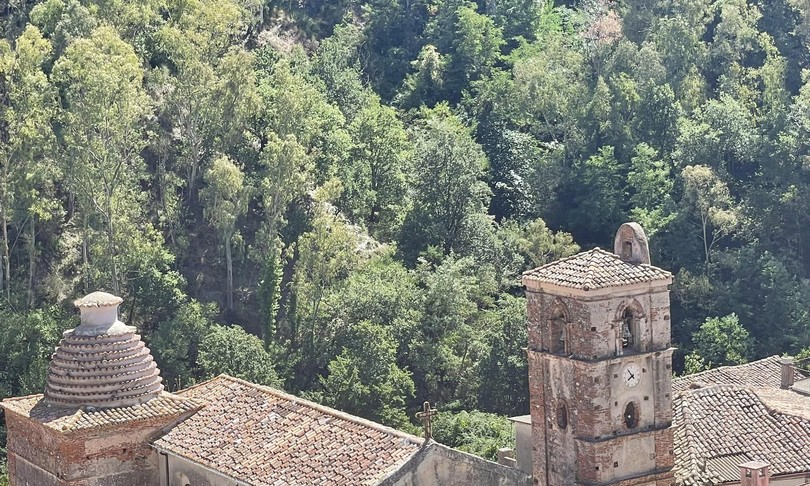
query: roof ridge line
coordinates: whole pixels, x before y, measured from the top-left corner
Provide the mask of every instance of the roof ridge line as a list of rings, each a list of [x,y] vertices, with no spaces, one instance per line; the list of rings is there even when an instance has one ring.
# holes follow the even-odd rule
[[[564,262],[575,258],[583,254],[590,252],[594,250],[586,250],[588,251],[579,252],[573,255],[562,258],[548,262],[535,268],[524,271],[521,275],[528,275],[529,273],[544,269],[544,268]]]
[[[0,403],[7,402],[14,402],[33,398],[34,397],[44,397],[44,393],[35,393],[30,395],[22,396],[14,396],[6,397],[1,400],[0,399]]]
[[[751,365],[758,364],[768,361],[774,358],[780,358],[781,356],[777,355],[773,355],[745,363],[734,365],[725,365],[691,374],[674,378],[673,381],[678,381],[691,380],[711,373],[715,373],[720,370],[737,369],[747,367]]]
[[[220,378],[266,392],[275,396],[303,404],[326,414],[360,425],[372,428],[376,430],[408,440],[415,444],[422,445],[423,439],[408,433],[342,411],[311,401],[272,387],[264,385],[255,384],[245,380],[224,373],[199,384],[213,382]]]
[[[692,397],[684,396],[677,402],[673,403],[673,426],[678,422],[682,422],[675,429],[675,434],[683,437],[681,446],[685,453],[681,454],[676,454],[675,458],[676,462],[681,462],[685,464],[686,477],[701,477],[701,470],[699,464],[700,457],[692,439],[696,433],[696,425],[689,419],[690,411],[685,401],[692,399]],[[677,437],[674,437],[674,442],[678,442]]]

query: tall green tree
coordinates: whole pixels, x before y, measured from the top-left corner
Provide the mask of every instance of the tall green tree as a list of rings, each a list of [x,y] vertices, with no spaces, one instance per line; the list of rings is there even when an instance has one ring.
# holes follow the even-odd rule
[[[462,5],[457,9],[454,36],[452,48],[449,52],[451,59],[448,65],[446,84],[450,99],[455,101],[456,97],[474,81],[489,75],[501,56],[501,49],[504,43],[502,30],[495,23],[491,17],[478,13],[476,8],[472,5]]]
[[[628,175],[631,209],[630,213],[633,220],[639,222],[650,237],[668,225],[676,216],[675,204],[672,195],[675,183],[672,172],[673,168],[666,161],[660,160],[657,151],[645,143],[641,143],[635,148],[634,155],[631,160],[631,169]]]
[[[625,203],[627,191],[626,182],[626,167],[615,157],[614,146],[602,146],[597,153],[580,162],[576,163],[570,177],[568,190],[572,192],[571,197],[575,206],[571,209],[572,233],[579,239],[591,238],[600,241],[608,238],[622,222],[626,220],[626,208]]]
[[[218,310],[216,304],[204,304],[195,300],[189,300],[181,304],[174,315],[169,319],[160,323],[150,340],[150,347],[169,390],[176,390],[184,388],[204,378],[198,360],[202,342],[215,326],[214,319]]]
[[[734,365],[746,363],[751,353],[752,344],[749,334],[740,324],[736,314],[731,314],[723,317],[707,318],[700,328],[693,336],[695,351],[699,357],[711,367],[716,367],[726,365]]]
[[[423,114],[424,120],[413,134],[415,142],[415,171],[419,175],[415,185],[414,204],[401,239],[404,250],[413,255],[431,245],[436,245],[446,253],[462,247],[463,242],[472,229],[473,217],[484,212],[489,196],[488,188],[481,180],[487,164],[486,158],[480,146],[474,141],[468,128],[445,106],[440,106],[433,110],[425,110]]]
[[[232,242],[237,226],[238,219],[247,212],[249,189],[245,184],[245,178],[241,169],[226,156],[220,156],[214,160],[211,166],[204,174],[204,181],[206,185],[201,192],[201,198],[204,205],[204,213],[207,220],[219,233],[225,248],[226,266],[226,305],[228,310],[234,310],[234,295]]]
[[[255,336],[247,333],[240,326],[226,326],[214,325],[212,331],[201,341],[198,356],[198,363],[205,379],[224,373],[261,385],[278,386],[279,381],[274,368],[274,358],[264,348],[261,340]]]
[[[346,18],[341,25],[336,26],[333,34],[319,45],[312,64],[312,72],[323,81],[326,87],[327,99],[340,108],[347,120],[353,120],[355,114],[367,104],[372,93],[364,84],[360,63],[360,48],[365,39],[361,27],[349,22]]]
[[[409,204],[409,194],[408,187],[411,180],[412,148],[403,124],[393,109],[382,105],[375,98],[367,107],[360,111],[348,128],[353,141],[349,162],[345,164],[340,174],[344,189],[339,204],[352,220],[363,224],[372,236],[384,241],[390,241],[396,236]]]
[[[684,193],[682,202],[691,219],[698,228],[703,247],[706,266],[710,263],[712,250],[719,240],[733,231],[739,223],[739,217],[732,200],[727,185],[717,177],[710,167],[704,166],[686,166],[681,173],[684,184]]]
[[[124,226],[140,223],[132,214],[138,214],[139,203],[137,186],[143,176],[143,162],[140,153],[146,143],[143,133],[145,119],[151,112],[151,103],[143,87],[143,74],[140,61],[131,46],[122,40],[110,26],[104,26],[96,29],[89,38],[75,40],[54,65],[52,77],[63,94],[62,133],[66,156],[65,172],[69,177],[69,189],[75,194],[81,213],[83,262],[86,284],[90,284],[89,276],[91,232],[96,219],[103,227],[103,233],[106,240],[102,256],[106,275],[105,282],[114,293],[121,293],[121,277],[118,261],[119,244]]]
[[[308,388],[318,381],[318,373],[322,372],[335,351],[335,339],[341,322],[329,319],[328,296],[331,290],[342,285],[364,256],[358,251],[361,247],[359,234],[338,216],[334,215],[326,208],[320,208],[312,222],[312,229],[301,235],[294,248],[296,259],[290,284],[290,300],[286,324],[281,331],[281,337],[287,341],[290,352],[294,354],[295,384],[303,388]]]
[[[39,222],[49,220],[60,212],[59,204],[54,197],[54,180],[60,177],[53,155],[56,149],[56,139],[51,127],[58,107],[55,91],[42,68],[51,55],[51,46],[36,27],[28,26],[16,41],[14,48],[4,42],[0,46],[0,77],[5,95],[0,110],[4,128],[0,139],[0,224],[2,228],[2,264],[0,268],[0,291],[4,292],[7,301],[11,301],[12,282],[9,226],[14,223],[19,233],[26,232],[28,243],[27,259],[26,308],[34,304],[37,269],[36,233]]]
[[[390,330],[382,326],[363,321],[355,325],[349,332],[341,353],[328,364],[328,375],[320,379],[321,390],[319,398],[327,405],[380,422],[387,425],[401,427],[409,422],[405,410],[406,402],[413,396],[414,388],[410,373],[398,367],[396,361],[397,354],[396,343]]]
[[[478,407],[484,411],[513,416],[527,413],[529,409],[528,378],[528,367],[527,356],[524,350],[528,339],[526,325],[526,303],[524,299],[505,295],[495,308],[488,311],[484,318],[487,327],[486,348],[479,365],[480,386],[478,392]]]

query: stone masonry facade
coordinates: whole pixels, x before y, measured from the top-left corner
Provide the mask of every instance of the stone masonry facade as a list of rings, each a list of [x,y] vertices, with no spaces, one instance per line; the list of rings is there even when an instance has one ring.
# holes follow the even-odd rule
[[[161,434],[164,427],[176,421],[178,417],[156,417],[148,420],[125,423],[106,429],[89,429],[62,433],[27,417],[6,410],[8,432],[8,463],[11,486],[140,486],[154,484],[158,469],[157,456],[150,444],[152,440]]]
[[[596,249],[562,261],[561,270],[551,264],[537,269],[524,279],[527,289],[529,379],[532,431],[533,482],[543,486],[584,485],[669,486],[673,484],[674,452],[672,422],[672,357],[668,287],[672,276],[646,264],[619,260],[619,256]],[[618,273],[605,275],[594,269],[594,262],[603,262]],[[594,276],[608,283],[600,288]],[[645,245],[634,244],[633,248],[647,249]],[[626,265],[628,278],[621,280]],[[576,275],[581,270],[589,275]]]

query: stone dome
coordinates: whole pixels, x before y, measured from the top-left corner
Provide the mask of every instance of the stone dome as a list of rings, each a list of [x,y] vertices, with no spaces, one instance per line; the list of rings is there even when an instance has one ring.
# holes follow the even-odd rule
[[[150,352],[132,326],[127,326],[118,319],[118,307],[123,300],[119,297],[103,292],[95,292],[73,302],[81,311],[81,324],[74,329],[65,332],[50,362],[44,396],[48,403],[61,406],[106,408],[130,406],[140,404],[159,396],[164,388],[158,369]]]

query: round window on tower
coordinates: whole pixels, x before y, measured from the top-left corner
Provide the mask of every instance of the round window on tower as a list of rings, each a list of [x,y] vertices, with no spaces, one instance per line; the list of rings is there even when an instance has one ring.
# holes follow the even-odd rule
[[[559,428],[563,430],[567,428],[568,422],[568,415],[567,406],[565,401],[560,401],[558,405],[557,412],[557,424]]]
[[[636,403],[631,401],[627,405],[625,409],[623,418],[625,424],[628,429],[633,429],[637,427],[639,423],[639,409]]]

